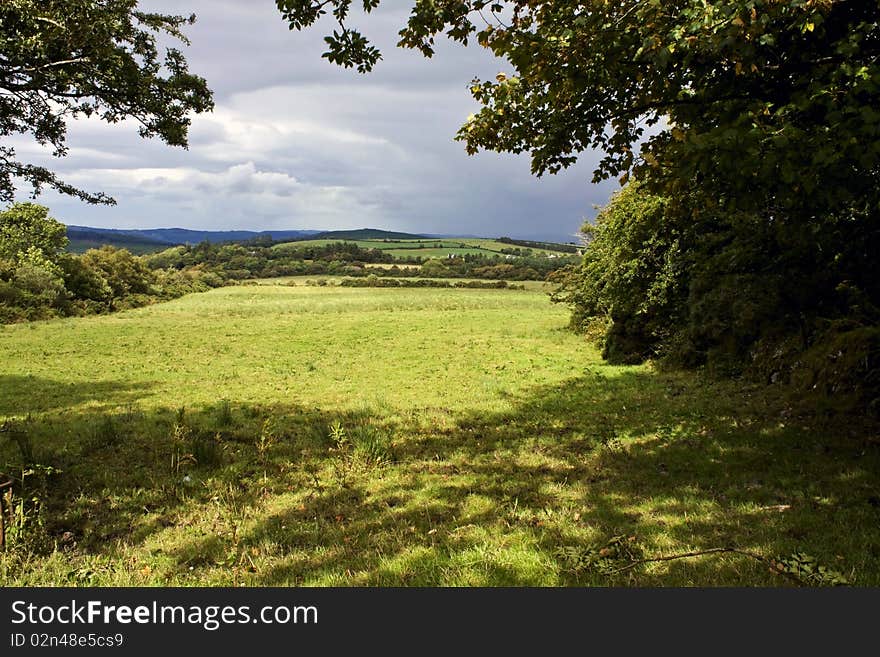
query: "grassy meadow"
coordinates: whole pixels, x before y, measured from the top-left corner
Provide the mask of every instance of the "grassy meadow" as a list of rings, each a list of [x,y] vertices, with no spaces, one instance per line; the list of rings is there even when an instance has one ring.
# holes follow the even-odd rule
[[[400,289],[314,287],[299,284],[228,287],[114,315],[0,326],[0,452],[0,471],[21,480],[31,502],[0,558],[0,585],[427,585],[784,586],[841,579],[858,585],[880,586],[880,446],[859,423],[791,405],[773,388],[605,364],[584,339],[565,330],[569,315],[541,290]],[[655,560],[723,548],[729,551]]]

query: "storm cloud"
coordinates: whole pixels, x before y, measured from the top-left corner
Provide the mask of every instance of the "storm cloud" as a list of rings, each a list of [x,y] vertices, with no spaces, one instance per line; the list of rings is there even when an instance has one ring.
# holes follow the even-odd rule
[[[289,31],[271,0],[152,0],[140,3],[144,8],[172,13],[196,13],[199,21],[187,31],[193,44],[185,50],[192,71],[204,76],[215,93],[216,111],[193,118],[188,151],[139,138],[133,123],[107,125],[91,119],[70,123],[69,156],[57,160],[24,139],[14,141],[20,156],[49,164],[67,180],[90,191],[104,191],[116,197],[117,207],[94,207],[49,192],[41,197],[57,218],[69,224],[123,228],[176,227],[223,230],[337,229],[370,227],[417,232],[573,240],[583,221],[595,215],[595,206],[606,202],[616,183],[594,185],[589,180],[598,155],[585,153],[577,165],[559,174],[538,179],[530,174],[528,157],[489,153],[467,156],[461,143],[453,141],[456,130],[477,107],[468,93],[470,79],[491,77],[511,68],[478,47],[441,43],[433,60],[395,47],[396,35],[406,18],[406,3],[388,2],[358,24],[381,48],[384,57],[373,73],[365,75],[339,68],[322,60],[324,25],[303,33]]]

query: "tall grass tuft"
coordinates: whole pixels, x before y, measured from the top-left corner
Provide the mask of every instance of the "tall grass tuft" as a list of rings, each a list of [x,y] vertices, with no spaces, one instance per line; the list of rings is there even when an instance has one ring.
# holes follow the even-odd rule
[[[230,401],[224,399],[219,402],[216,408],[216,419],[218,427],[223,428],[232,426],[234,420]]]

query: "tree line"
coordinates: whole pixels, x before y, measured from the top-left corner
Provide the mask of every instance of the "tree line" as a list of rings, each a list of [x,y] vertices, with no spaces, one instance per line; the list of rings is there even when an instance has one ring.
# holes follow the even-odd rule
[[[541,280],[560,268],[573,263],[577,258],[509,257],[471,254],[442,260],[410,258],[413,264],[400,266],[386,250],[362,248],[355,243],[335,242],[286,250],[251,243],[237,244],[202,243],[171,248],[155,254],[136,256],[124,249],[108,245],[78,255],[67,252],[68,240],[64,224],[49,216],[48,208],[32,203],[17,203],[0,213],[0,323],[105,313],[143,306],[249,279],[309,275],[345,276],[369,286],[426,286],[421,282],[401,280],[416,278],[485,278],[489,287],[503,287],[494,283],[510,280]]]
[[[511,256],[500,254],[466,254],[444,259],[411,257],[396,258],[386,250],[365,248],[351,242],[334,242],[317,245],[302,244],[290,249],[279,249],[252,242],[240,244],[232,243],[224,244],[204,242],[198,244],[178,246],[155,254],[144,256],[144,262],[149,268],[183,270],[197,265],[228,280],[311,275],[373,276],[395,278],[418,277],[449,278],[473,278],[495,280],[543,280],[552,272],[579,261],[578,256],[564,256],[553,259],[539,256]],[[371,268],[367,265],[384,265]]]
[[[18,203],[0,213],[0,324],[57,317],[103,313],[138,307],[219,286],[225,282],[222,277],[199,266],[182,269],[152,268],[141,258],[124,249],[107,246],[78,255],[65,252],[68,242],[65,225],[48,216],[48,208],[31,203]]]

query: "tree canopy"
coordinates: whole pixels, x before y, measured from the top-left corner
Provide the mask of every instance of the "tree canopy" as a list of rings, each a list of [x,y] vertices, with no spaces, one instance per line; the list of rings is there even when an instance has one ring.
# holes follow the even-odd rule
[[[20,161],[9,137],[26,134],[39,144],[50,147],[57,158],[67,155],[67,122],[70,118],[94,116],[111,124],[130,118],[137,122],[142,137],[158,137],[169,145],[186,147],[190,112],[201,113],[213,109],[212,95],[204,79],[191,73],[181,50],[172,47],[160,48],[158,40],[165,37],[187,44],[183,29],[195,20],[194,16],[177,16],[139,11],[136,0],[6,0],[0,4],[0,135],[5,139],[0,148],[0,201],[12,201],[18,179],[32,186],[35,196],[45,186],[93,203],[113,203],[107,195],[80,190],[64,182],[48,168]]]
[[[30,250],[35,250],[53,263],[68,245],[65,225],[50,217],[48,208],[31,203],[16,203],[0,213],[0,257],[15,261],[20,259]]]
[[[880,3],[845,0],[729,0],[623,1],[519,0],[503,3],[486,0],[415,0],[407,24],[401,28],[399,45],[433,55],[435,38],[443,34],[464,44],[473,38],[513,66],[513,74],[471,83],[471,92],[483,108],[463,125],[458,135],[471,153],[481,149],[531,153],[533,171],[538,175],[570,166],[584,149],[601,149],[605,154],[595,172],[596,180],[636,173],[642,180],[687,187],[695,179],[717,191],[717,200],[740,207],[779,206],[802,211],[808,202],[813,212],[850,203],[877,188],[880,159],[880,47]],[[381,56],[358,31],[346,26],[353,0],[276,0],[291,28],[303,29],[330,11],[340,27],[327,40],[326,58],[343,65],[369,71]],[[363,0],[363,11],[374,11],[379,0]]]

